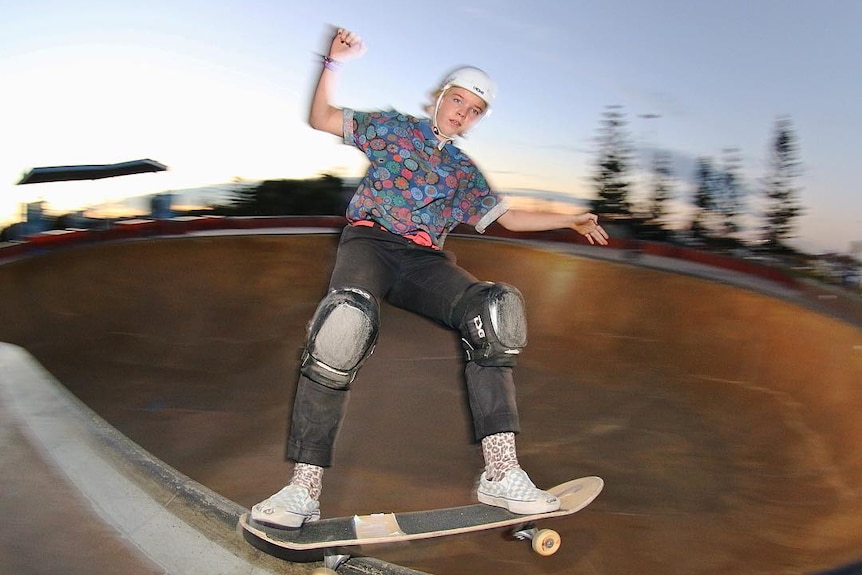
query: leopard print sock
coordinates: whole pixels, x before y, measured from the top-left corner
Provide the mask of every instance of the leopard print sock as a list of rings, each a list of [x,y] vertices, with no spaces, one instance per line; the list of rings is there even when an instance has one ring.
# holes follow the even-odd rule
[[[288,484],[295,485],[300,485],[307,488],[312,499],[319,499],[322,489],[322,480],[324,468],[314,465],[302,463],[296,463],[291,480]]]
[[[496,481],[501,480],[506,471],[520,467],[517,459],[515,443],[515,434],[511,432],[505,432],[487,436],[482,439],[482,448],[485,461],[485,474],[487,479],[491,481]]]

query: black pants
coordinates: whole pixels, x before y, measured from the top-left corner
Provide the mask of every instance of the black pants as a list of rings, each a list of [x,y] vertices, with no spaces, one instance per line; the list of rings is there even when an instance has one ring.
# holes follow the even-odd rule
[[[348,226],[342,233],[335,266],[330,283],[330,289],[345,287],[362,288],[381,301],[385,299],[397,306],[432,319],[451,329],[458,330],[460,318],[453,318],[453,311],[467,288],[478,281],[474,276],[456,265],[453,254],[417,245],[411,241],[378,228]],[[287,459],[327,467],[331,466],[335,440],[347,407],[349,391],[333,389],[317,383],[300,374],[287,445]],[[512,371],[509,367],[485,367],[467,361],[465,375],[476,440],[495,433],[520,431]]]

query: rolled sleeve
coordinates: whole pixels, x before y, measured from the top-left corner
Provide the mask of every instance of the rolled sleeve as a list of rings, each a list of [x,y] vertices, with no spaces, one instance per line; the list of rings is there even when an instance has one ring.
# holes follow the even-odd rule
[[[354,110],[345,108],[343,111],[343,143],[347,145],[355,145],[354,122]]]
[[[509,210],[508,202],[504,199],[502,199],[495,207],[490,210],[479,220],[475,226],[476,231],[481,234],[484,234],[488,226],[495,222],[497,219]]]

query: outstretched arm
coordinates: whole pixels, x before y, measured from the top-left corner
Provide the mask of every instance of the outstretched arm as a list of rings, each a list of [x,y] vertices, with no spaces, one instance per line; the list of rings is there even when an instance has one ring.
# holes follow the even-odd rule
[[[583,213],[575,215],[561,214],[549,212],[533,212],[514,209],[510,209],[496,220],[508,230],[517,232],[542,231],[571,228],[585,237],[592,244],[607,245],[609,236],[606,232],[598,223],[598,216],[591,213]]]
[[[309,123],[313,128],[339,136],[343,136],[342,117],[342,110],[332,105],[331,93],[337,69],[341,64],[363,54],[366,49],[360,37],[354,33],[343,29],[338,29],[333,39],[326,59],[321,69],[321,73],[313,95],[309,113]]]

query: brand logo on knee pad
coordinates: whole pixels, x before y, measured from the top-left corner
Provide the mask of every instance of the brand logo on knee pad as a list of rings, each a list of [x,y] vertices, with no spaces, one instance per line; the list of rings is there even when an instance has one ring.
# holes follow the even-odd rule
[[[476,315],[472,320],[475,328],[476,328],[478,337],[484,339],[486,338],[486,334],[484,330],[484,325],[480,316]]]

